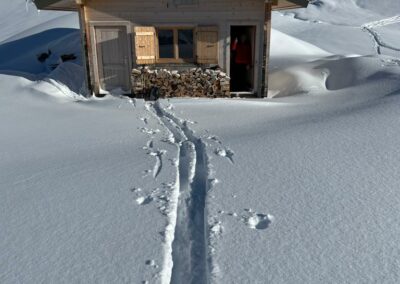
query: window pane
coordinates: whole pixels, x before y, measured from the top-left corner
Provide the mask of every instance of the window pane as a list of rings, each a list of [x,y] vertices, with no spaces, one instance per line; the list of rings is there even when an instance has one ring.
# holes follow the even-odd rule
[[[185,59],[192,59],[193,57],[193,47],[194,49],[193,40],[193,30],[178,30],[178,37],[179,53],[179,57]]]
[[[159,57],[162,58],[174,58],[174,39],[173,30],[158,30],[159,51]]]

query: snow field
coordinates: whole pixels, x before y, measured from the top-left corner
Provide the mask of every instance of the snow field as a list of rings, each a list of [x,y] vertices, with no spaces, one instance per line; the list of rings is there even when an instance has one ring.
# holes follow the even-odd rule
[[[271,55],[270,99],[259,100],[241,99],[177,99],[148,103],[115,95],[100,99],[82,97],[83,74],[79,57],[74,61],[61,64],[53,70],[51,65],[60,63],[59,56],[66,53],[80,54],[76,15],[68,13],[61,16],[25,9],[25,1],[2,4],[7,10],[0,39],[0,134],[0,209],[0,283],[63,282],[112,283],[398,283],[400,279],[398,267],[400,228],[397,221],[399,198],[398,162],[400,158],[398,133],[400,94],[398,52],[398,1],[314,1],[309,9],[274,14]],[[52,49],[52,54],[44,64],[37,62],[37,55]]]

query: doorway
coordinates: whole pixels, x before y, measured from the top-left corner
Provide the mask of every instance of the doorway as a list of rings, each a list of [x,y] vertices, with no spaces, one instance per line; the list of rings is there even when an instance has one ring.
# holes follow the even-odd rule
[[[254,75],[255,65],[255,46],[256,26],[245,26],[231,26],[230,34],[231,40],[230,65],[231,89],[231,93],[236,93],[251,94],[255,93]]]
[[[99,93],[119,90],[126,93],[130,93],[130,84],[129,50],[127,30],[125,26],[95,26],[95,35],[98,72],[99,88],[100,88]]]

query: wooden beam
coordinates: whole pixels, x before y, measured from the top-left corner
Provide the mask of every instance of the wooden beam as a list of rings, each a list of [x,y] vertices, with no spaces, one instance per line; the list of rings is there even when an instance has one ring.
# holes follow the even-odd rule
[[[34,3],[39,10],[50,10],[71,11],[77,11],[77,2],[80,1],[85,1],[83,0],[35,0]]]
[[[271,21],[272,7],[272,3],[270,2],[266,2],[265,4],[264,27],[264,34],[263,55],[262,78],[262,87],[260,96],[263,97],[267,97],[268,95],[268,86],[269,64],[270,49],[271,27]]]
[[[90,68],[89,67],[90,65],[88,59],[89,61],[88,45],[89,47],[86,19],[85,8],[83,5],[79,5],[78,11],[80,27],[81,38],[82,66],[84,70],[85,82],[85,91],[87,92],[87,96],[90,96],[92,91],[91,84]]]
[[[266,2],[272,2],[272,10],[283,10],[290,9],[307,8],[309,1],[307,0],[269,0],[271,1],[266,0]]]

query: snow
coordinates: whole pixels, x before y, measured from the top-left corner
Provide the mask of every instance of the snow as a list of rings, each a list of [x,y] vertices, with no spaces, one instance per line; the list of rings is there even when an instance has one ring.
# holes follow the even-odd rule
[[[357,283],[398,283],[400,279],[399,183],[400,62],[398,29],[400,8],[398,1],[346,0],[317,0],[306,10],[274,13],[271,52],[270,99],[171,99],[152,103],[120,96],[117,90],[103,98],[86,98],[83,93],[83,79],[76,14],[36,11],[23,0],[0,3],[0,94],[0,227],[0,283],[7,283]],[[52,55],[42,64],[37,59],[37,55],[52,49]],[[62,63],[59,56],[71,53],[76,54],[77,60]]]
[[[51,29],[60,28],[70,28],[79,29],[78,15],[76,13],[66,12],[40,11],[37,10],[35,5],[29,0],[26,1],[20,0],[7,1],[3,0],[0,4],[1,13],[0,24],[1,28],[0,33],[0,43],[4,43],[17,40],[35,34]]]

